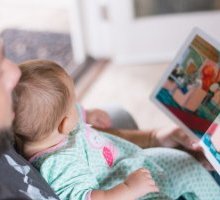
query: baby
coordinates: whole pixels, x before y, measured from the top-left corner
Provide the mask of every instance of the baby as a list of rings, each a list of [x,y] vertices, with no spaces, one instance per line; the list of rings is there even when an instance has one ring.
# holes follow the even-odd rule
[[[165,148],[151,148],[144,150],[134,144],[120,138],[101,131],[96,130],[85,123],[85,117],[82,108],[76,102],[74,91],[74,86],[72,80],[62,68],[54,62],[42,60],[33,60],[20,64],[22,75],[20,81],[15,90],[16,103],[15,104],[15,111],[16,115],[14,123],[14,130],[18,138],[23,142],[20,146],[21,153],[37,168],[48,183],[54,190],[60,199],[99,200],[119,200],[123,199],[130,200],[138,199],[165,200],[184,198],[187,200],[217,200],[220,195],[220,189],[205,169],[196,161],[192,157],[185,153],[177,150]]]

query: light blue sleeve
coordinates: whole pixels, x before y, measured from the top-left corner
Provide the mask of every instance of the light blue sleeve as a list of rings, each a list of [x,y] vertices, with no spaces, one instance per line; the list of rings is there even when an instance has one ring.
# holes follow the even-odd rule
[[[80,158],[80,155],[74,158],[71,152],[71,157],[68,152],[64,152],[57,155],[52,155],[45,160],[42,164],[40,168],[40,172],[61,200],[86,200],[90,191],[100,188],[96,179],[90,171],[87,165],[84,160]]]

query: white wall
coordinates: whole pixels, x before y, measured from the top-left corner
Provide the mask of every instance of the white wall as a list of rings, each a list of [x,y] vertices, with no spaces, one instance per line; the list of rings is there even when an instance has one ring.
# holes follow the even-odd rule
[[[108,6],[109,18],[108,22],[103,21],[100,17],[99,6],[100,0],[90,0],[86,1],[87,11],[86,9],[87,15],[86,15],[88,27],[87,32],[87,42],[88,52],[95,57],[108,57],[118,64],[139,64],[153,62],[162,62],[171,60],[190,32],[192,28],[196,26],[199,27],[220,41],[220,26],[218,26],[220,19],[220,11],[208,12],[201,12],[185,14],[170,15],[166,15],[158,17],[149,17],[138,19],[133,19],[134,13],[133,4],[133,0],[116,0],[106,1],[106,5]]]
[[[17,28],[30,30],[43,31],[49,31],[69,33],[69,25],[68,10],[69,6],[67,6],[68,1],[70,2],[70,0],[66,0],[62,1],[62,3],[58,4],[53,4],[51,0],[18,0],[20,1],[14,0],[0,0],[0,29],[1,31],[7,28]]]
[[[3,5],[13,5],[17,7],[32,6],[39,6],[52,8],[65,8],[70,5],[70,4],[72,0],[0,0],[0,4]]]
[[[129,23],[118,29],[118,34],[114,34],[115,45],[115,49],[113,59],[116,63],[136,63],[155,62],[159,62],[168,61],[172,59],[190,32],[192,28],[196,26],[199,27],[220,41],[220,27],[218,27],[218,23],[220,20],[220,12],[215,12],[211,13],[206,12],[193,14],[171,16],[157,17],[148,18],[137,20],[133,20]]]

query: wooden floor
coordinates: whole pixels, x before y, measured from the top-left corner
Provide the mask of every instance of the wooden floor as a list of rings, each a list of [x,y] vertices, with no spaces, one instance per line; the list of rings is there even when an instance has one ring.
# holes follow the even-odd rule
[[[110,63],[100,74],[96,80],[88,89],[85,94],[81,96],[80,102],[87,108],[101,107],[107,105],[120,105],[130,112],[136,120],[140,128],[144,129],[148,128],[165,126],[171,123],[170,119],[169,119],[150,101],[149,97],[152,91],[156,84],[160,79],[162,74],[168,65],[169,64],[151,64],[131,66],[126,66],[124,65],[120,66]]]

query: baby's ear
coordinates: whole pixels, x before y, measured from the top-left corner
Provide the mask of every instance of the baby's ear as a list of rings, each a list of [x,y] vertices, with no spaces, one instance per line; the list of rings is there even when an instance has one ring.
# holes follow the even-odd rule
[[[60,134],[67,134],[72,130],[69,130],[69,128],[68,117],[65,116],[60,123],[58,127],[58,130]]]

